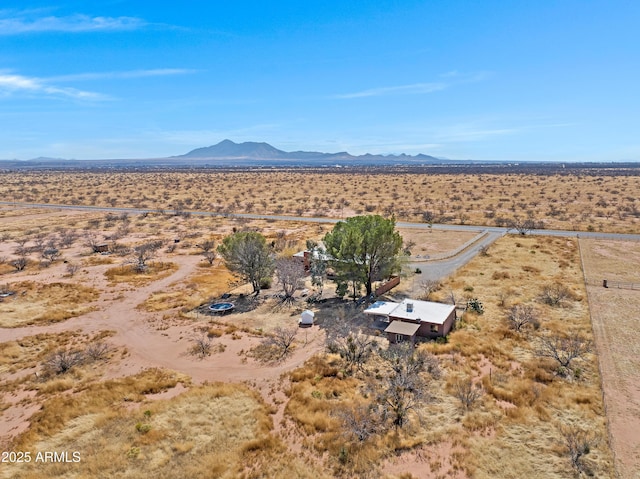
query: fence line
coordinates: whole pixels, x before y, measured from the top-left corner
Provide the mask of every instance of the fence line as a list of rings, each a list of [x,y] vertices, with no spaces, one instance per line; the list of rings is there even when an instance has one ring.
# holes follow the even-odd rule
[[[614,438],[611,429],[611,418],[609,410],[609,391],[605,391],[603,367],[600,358],[601,352],[603,345],[599,343],[599,336],[596,331],[596,324],[593,317],[592,310],[592,302],[587,288],[585,288],[588,308],[589,319],[597,353],[597,365],[600,378],[601,395],[606,419],[606,428],[608,443],[613,459],[616,476],[619,477],[619,470],[617,454],[617,447],[614,447]],[[583,278],[585,285],[590,284],[595,280],[591,280],[587,279],[585,270],[583,253],[581,241],[577,240],[578,244],[580,263]],[[598,326],[603,329],[601,322]],[[603,281],[598,284],[603,285]]]
[[[606,288],[616,289],[639,290],[640,292],[640,283],[626,282],[620,282],[603,279],[604,280],[589,279],[585,279],[585,283],[588,285],[599,286]]]

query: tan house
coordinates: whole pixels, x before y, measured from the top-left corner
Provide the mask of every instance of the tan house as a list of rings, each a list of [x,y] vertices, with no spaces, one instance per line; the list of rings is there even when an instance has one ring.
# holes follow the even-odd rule
[[[455,305],[409,299],[405,299],[401,303],[379,301],[373,304],[363,312],[366,314],[376,316],[389,323],[385,330],[388,340],[392,343],[408,341],[415,342],[416,337],[436,338],[446,336],[452,328],[456,318]]]

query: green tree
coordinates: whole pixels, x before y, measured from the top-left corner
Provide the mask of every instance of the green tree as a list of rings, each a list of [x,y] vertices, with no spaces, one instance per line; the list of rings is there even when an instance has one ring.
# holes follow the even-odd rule
[[[365,284],[367,296],[371,294],[373,281],[385,278],[400,269],[400,254],[403,242],[402,238],[395,228],[395,218],[386,219],[378,215],[368,215],[352,217],[338,223],[324,238],[327,254],[331,257],[330,264],[336,274],[336,280],[339,292],[346,292],[348,282],[353,286],[354,296],[360,285]]]
[[[224,238],[222,242],[218,247],[218,251],[223,259],[226,266],[229,270],[240,275],[243,279],[251,284],[256,295],[260,293],[260,284],[262,279],[272,277],[274,270],[274,262],[269,248],[266,243],[264,236],[256,232],[238,232]]]

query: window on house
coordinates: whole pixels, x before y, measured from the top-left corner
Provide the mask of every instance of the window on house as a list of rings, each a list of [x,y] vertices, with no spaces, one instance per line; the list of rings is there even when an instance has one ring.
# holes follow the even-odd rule
[[[405,340],[405,336],[400,334],[396,334],[396,341],[397,343],[402,342]]]
[[[433,333],[438,333],[439,329],[438,330],[438,325],[434,324],[433,323],[430,327],[430,331]]]

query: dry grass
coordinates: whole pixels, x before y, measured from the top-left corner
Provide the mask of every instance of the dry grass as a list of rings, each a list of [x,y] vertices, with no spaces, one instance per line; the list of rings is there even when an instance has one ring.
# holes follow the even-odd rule
[[[60,348],[64,348],[80,336],[77,332],[65,331],[66,332],[55,334],[40,334],[25,337],[19,340],[0,343],[0,370],[4,373],[14,373],[22,369],[33,368],[51,352],[55,349]]]
[[[525,174],[476,174],[472,175],[424,174],[313,173],[279,170],[271,172],[63,172],[17,172],[4,175],[0,195],[24,202],[46,202],[169,209],[181,201],[185,209],[256,213],[316,215],[339,217],[369,212],[391,214],[402,220],[421,220],[423,211],[431,211],[439,222],[495,225],[495,218],[526,217],[529,211],[539,220],[544,220],[547,228],[614,231],[627,232],[640,230],[636,192],[640,190],[640,176],[545,175]]]
[[[74,389],[82,390],[100,381],[108,363],[112,363],[120,350],[110,347],[105,339],[112,335],[113,331],[103,331],[92,336],[70,331],[52,334],[39,334],[0,344],[0,372],[7,376],[0,384],[0,392],[12,396],[35,392],[35,398],[23,399],[22,404],[39,404],[58,393]],[[57,353],[64,351],[87,353],[95,344],[104,344],[105,348],[99,356],[84,355],[82,361],[63,374],[58,374],[50,369],[48,361]]]
[[[345,476],[375,471],[384,458],[394,454],[404,455],[406,451],[454,440],[457,453],[451,455],[447,464],[433,465],[434,476],[491,478],[500,477],[534,477],[557,478],[571,477],[573,473],[571,462],[565,451],[561,427],[569,424],[593,431],[601,439],[588,455],[588,461],[596,477],[612,477],[613,459],[608,443],[596,355],[590,355],[578,362],[574,377],[566,378],[556,375],[556,364],[538,359],[536,352],[539,335],[553,333],[566,334],[574,330],[590,338],[590,322],[576,241],[543,237],[504,237],[493,245],[488,256],[478,256],[454,275],[437,294],[448,295],[451,290],[461,302],[472,295],[484,303],[485,314],[466,313],[446,344],[428,343],[421,346],[438,356],[443,372],[443,378],[431,382],[430,390],[434,399],[418,411],[422,421],[414,421],[397,436],[390,433],[379,435],[362,444],[349,442],[330,411],[370,400],[364,387],[385,365],[380,361],[369,364],[367,382],[362,378],[339,379],[339,359],[314,360],[291,374],[292,385],[286,412],[299,426],[311,451],[325,454],[327,465]],[[503,292],[509,289],[509,304],[534,303],[540,312],[541,322],[539,329],[529,328],[519,334],[509,329],[506,320],[509,305],[504,304]],[[470,377],[483,386],[482,396],[466,411],[446,386],[455,376]],[[550,307],[538,299],[543,286],[560,280],[573,292],[565,307]],[[343,464],[340,460],[344,447],[350,459]]]
[[[137,376],[107,383],[109,391],[100,388],[88,390],[72,398],[53,400],[37,416],[34,426],[38,433],[28,433],[19,440],[20,447],[36,450],[62,450],[79,451],[82,462],[49,467],[32,463],[3,469],[4,477],[27,478],[108,476],[128,478],[147,477],[169,478],[182,477],[218,477],[223,478],[250,477],[323,477],[322,472],[307,466],[288,454],[282,441],[271,434],[271,418],[259,395],[244,386],[217,383],[194,388],[172,399],[142,405],[138,408],[124,408],[123,398],[138,399],[157,381],[165,388],[175,384],[176,376],[158,371],[148,371]]]
[[[233,275],[224,267],[203,268],[200,272],[181,283],[171,286],[169,291],[161,291],[153,293],[141,306],[148,311],[163,311],[175,308],[193,309],[213,297],[216,297],[229,290],[229,285],[234,279]]]
[[[131,265],[124,265],[110,268],[104,273],[106,278],[113,284],[124,283],[139,286],[145,285],[168,276],[177,270],[178,266],[174,263],[166,262],[150,262],[144,272],[139,272]]]
[[[88,266],[86,267],[94,266],[114,264],[114,260],[112,257],[105,255],[97,255],[95,254],[82,259],[82,266]]]
[[[0,305],[0,327],[10,328],[24,326],[37,323],[59,322],[85,313],[91,310],[90,303],[98,299],[99,293],[96,289],[77,284],[55,282],[46,284],[42,284],[29,281],[24,281],[11,284],[11,288],[16,291],[15,295],[5,299]]]
[[[272,477],[385,476],[384,460],[397,455],[400,462],[423,450],[443,450],[443,457],[430,456],[428,464],[417,458],[420,467],[435,477],[570,477],[572,472],[561,443],[560,424],[576,424],[596,430],[603,439],[589,454],[598,477],[611,476],[611,457],[606,442],[598,372],[593,354],[579,364],[579,376],[568,381],[557,376],[553,365],[534,356],[537,335],[575,330],[589,336],[586,295],[582,285],[575,240],[507,236],[491,247],[488,256],[479,256],[434,294],[443,299],[452,289],[460,302],[476,296],[485,304],[485,315],[467,314],[447,343],[422,345],[439,357],[445,375],[429,387],[434,400],[419,410],[421,418],[397,433],[382,434],[361,444],[345,438],[333,410],[369,402],[363,377],[345,377],[335,357],[317,358],[292,373],[282,437],[270,430],[269,411],[254,393],[241,386],[210,385],[156,404],[146,403],[146,395],[188,379],[165,371],[148,371],[132,378],[98,382],[103,369],[77,368],[70,374],[41,381],[21,379],[56,347],[79,347],[90,338],[61,335],[36,336],[0,345],[0,371],[17,377],[20,383],[3,383],[3,392],[21,388],[34,389],[45,408],[35,414],[32,428],[15,442],[14,448],[71,450],[76,447],[82,452],[82,465],[1,469],[0,477],[94,477],[103,473],[112,477],[157,476]],[[370,188],[372,181],[397,194],[395,215],[399,219],[419,220],[418,210],[429,209],[455,223],[463,213],[469,222],[493,224],[485,214],[492,202],[497,216],[513,216],[513,204],[540,201],[535,210],[545,212],[560,201],[564,210],[545,219],[548,227],[588,227],[630,231],[637,227],[634,216],[593,204],[601,194],[612,200],[636,188],[634,177],[576,178],[562,177],[410,175],[299,175],[287,171],[257,176],[252,173],[97,174],[57,174],[55,185],[49,173],[17,174],[0,188],[13,191],[27,179],[37,182],[21,197],[25,202],[48,193],[52,201],[130,206],[165,207],[176,199],[193,198],[188,208],[236,211],[276,212],[309,214],[350,215],[371,205],[383,214],[392,200]],[[162,253],[158,260],[169,264],[173,255],[196,255],[202,238],[219,240],[234,229],[257,228],[287,251],[303,247],[305,238],[320,238],[330,226],[151,214],[128,217],[131,233],[117,241],[128,244],[150,237],[163,239],[176,248]],[[76,285],[54,286],[65,270],[61,264],[38,271],[33,262],[15,281],[31,280],[21,294],[0,302],[0,321],[8,317],[1,308],[15,303],[23,307],[13,322],[59,307],[80,315],[68,298],[85,308],[97,293],[73,296]],[[59,227],[94,231],[101,238],[115,234],[122,222],[102,213],[63,215],[42,210],[0,220],[0,234],[8,233],[12,239],[0,245],[1,254],[12,256],[14,238],[55,233]],[[192,308],[229,289],[229,278],[222,268],[206,266],[204,260],[194,275],[151,296],[142,306],[149,311]],[[138,285],[170,275],[174,266],[153,272],[148,278],[110,267],[108,281],[103,274],[115,257],[91,255],[80,239],[64,256],[83,267],[82,277],[109,288],[118,282]],[[254,333],[297,321],[298,309],[274,311],[273,301],[261,299],[254,309],[233,314],[234,328],[212,325],[211,335]],[[421,255],[448,251],[469,237],[451,232],[405,230],[403,236],[420,244],[412,252]],[[541,318],[540,330],[528,329],[520,335],[510,330],[504,320],[508,308],[519,303],[535,303]],[[445,386],[453,375],[470,376],[484,387],[484,395],[468,412]],[[615,331],[629,349],[620,349],[620,368],[625,377],[634,378],[637,339],[627,329]],[[561,281],[573,293],[565,307],[553,308],[538,301],[543,286]],[[621,272],[630,262],[622,245],[609,255],[605,247],[601,263],[614,265],[612,280],[631,280],[634,271]],[[640,306],[622,292],[609,291],[599,300],[635,311]],[[623,321],[611,315],[607,321],[630,329],[633,316],[627,314]],[[367,366],[371,378],[382,371],[380,362]],[[50,290],[36,282],[39,275],[54,283]],[[210,188],[216,180],[225,185],[224,195]],[[336,202],[344,196],[351,202],[339,212]],[[304,202],[297,195],[306,189],[314,192]],[[596,184],[600,190],[592,200],[587,197]],[[255,185],[267,196],[264,208]],[[459,199],[441,194],[454,188]],[[538,180],[545,193],[529,187]],[[621,314],[619,309],[607,308],[606,314]],[[74,189],[59,180],[62,175]]]
[[[640,325],[636,312],[640,310],[640,290],[606,289],[600,286],[588,286],[589,300],[597,349],[599,353],[612,445],[616,455],[616,464],[620,477],[637,477],[640,473],[639,461],[640,453],[640,422],[637,411],[640,406],[640,396],[637,385],[640,380]],[[640,255],[640,243],[593,240],[580,240],[586,277],[596,280],[607,279],[615,281],[640,283],[637,266]]]

